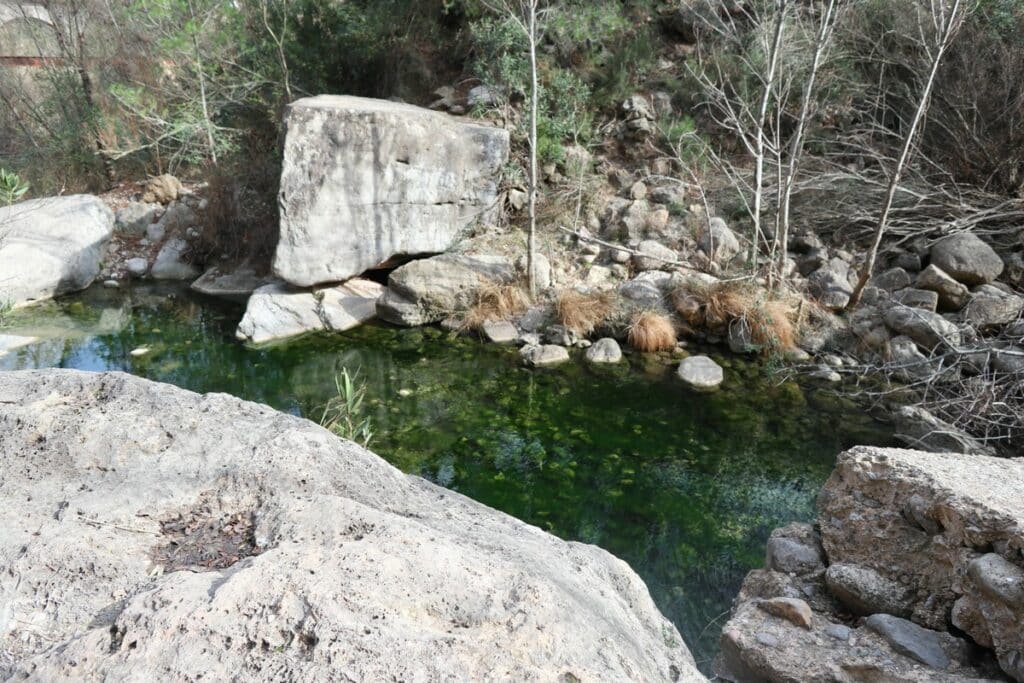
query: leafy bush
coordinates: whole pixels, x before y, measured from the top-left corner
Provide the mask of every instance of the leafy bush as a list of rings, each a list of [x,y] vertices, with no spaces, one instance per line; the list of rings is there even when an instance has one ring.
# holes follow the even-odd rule
[[[8,206],[20,200],[29,190],[29,185],[20,178],[16,173],[0,168],[0,205]]]
[[[373,438],[372,420],[364,412],[364,402],[366,394],[366,386],[359,376],[359,370],[350,373],[347,368],[343,368],[341,374],[335,377],[336,395],[325,406],[320,423],[324,427],[341,437],[368,447]]]

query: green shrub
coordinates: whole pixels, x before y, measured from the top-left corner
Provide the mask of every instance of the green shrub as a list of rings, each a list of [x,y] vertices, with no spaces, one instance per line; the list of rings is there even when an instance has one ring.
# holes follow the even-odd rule
[[[335,377],[336,395],[325,405],[320,424],[340,437],[353,441],[367,448],[373,438],[372,420],[364,412],[364,402],[366,394],[366,386],[359,376],[359,370],[350,373],[347,368],[343,368],[341,374]]]
[[[9,206],[20,200],[29,191],[29,184],[23,181],[16,173],[0,168],[0,205]]]

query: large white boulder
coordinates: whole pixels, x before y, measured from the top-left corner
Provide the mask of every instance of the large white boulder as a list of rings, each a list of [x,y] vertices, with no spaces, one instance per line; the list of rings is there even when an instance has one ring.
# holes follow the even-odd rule
[[[406,104],[380,100],[338,96],[320,96],[298,100],[289,107],[280,194],[280,238],[274,260],[275,275],[290,283],[304,287],[350,279],[397,256],[444,252],[454,245],[472,224],[490,218],[496,206],[499,175],[508,158],[509,136],[507,131]]]
[[[642,581],[624,562],[593,546],[566,541],[417,477],[405,475],[370,452],[305,420],[221,394],[200,395],[127,375],[51,370],[0,374],[0,612],[0,679],[55,681],[343,681],[696,681],[703,680],[676,629],[659,613]]]
[[[236,331],[236,337],[242,341],[258,344],[314,332],[344,332],[376,317],[376,304],[384,289],[379,283],[361,278],[355,278],[348,282],[332,287],[309,290],[298,289],[279,283],[265,285],[255,290],[248,300],[246,311]]]
[[[101,262],[114,229],[114,213],[99,199],[88,194],[62,197],[35,199],[0,208],[0,301],[8,301],[17,307],[35,301],[40,301],[88,287],[99,274]]]

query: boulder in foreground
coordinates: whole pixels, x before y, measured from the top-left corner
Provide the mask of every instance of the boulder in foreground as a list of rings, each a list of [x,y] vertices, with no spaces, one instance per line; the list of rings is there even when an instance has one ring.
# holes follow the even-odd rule
[[[47,299],[83,289],[91,285],[99,274],[101,262],[114,229],[114,213],[99,199],[88,194],[30,200],[0,209],[0,301],[7,301],[16,306]]]
[[[644,584],[623,562],[593,546],[567,542],[419,478],[403,474],[373,454],[305,420],[221,394],[200,395],[126,375],[53,370],[0,374],[0,567],[0,679],[99,680],[471,680],[702,681],[675,628],[657,610]]]
[[[303,287],[346,280],[398,257],[444,252],[453,246],[474,223],[488,220],[496,208],[498,181],[509,153],[509,134],[505,130],[409,105],[383,100],[336,96],[320,96],[298,100],[289,107],[280,194],[280,237],[274,260],[274,273],[284,281]]]

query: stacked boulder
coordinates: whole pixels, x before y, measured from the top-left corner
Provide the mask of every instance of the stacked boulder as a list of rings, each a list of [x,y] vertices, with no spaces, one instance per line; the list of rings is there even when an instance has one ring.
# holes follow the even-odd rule
[[[843,453],[818,499],[818,527],[798,523],[774,532],[767,546],[766,569],[750,572],[723,632],[717,674],[729,681],[860,680],[943,681],[1024,679],[1024,501],[1018,494],[1024,484],[1024,461],[863,447]]]

